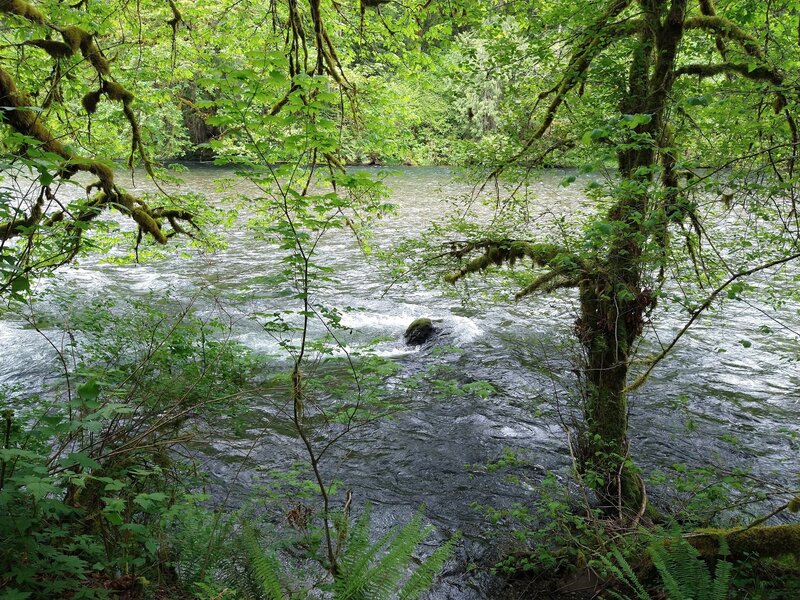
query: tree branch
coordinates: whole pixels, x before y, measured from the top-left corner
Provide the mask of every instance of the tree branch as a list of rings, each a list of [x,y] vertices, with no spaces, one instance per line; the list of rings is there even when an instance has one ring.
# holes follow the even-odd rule
[[[775,70],[763,65],[756,66],[740,63],[725,62],[717,64],[691,64],[682,66],[676,70],[675,76],[691,75],[706,78],[712,77],[726,73],[735,73],[752,80],[761,81],[767,81],[775,85],[780,85],[784,82],[782,76]]]
[[[640,21],[632,20],[620,23],[613,22],[630,4],[632,0],[613,0],[601,17],[596,20],[585,32],[582,40],[578,43],[558,84],[538,96],[540,100],[554,93],[556,93],[546,110],[539,127],[525,144],[521,150],[499,167],[493,171],[489,178],[498,176],[506,166],[515,162],[525,155],[537,140],[541,139],[551,126],[568,93],[578,85],[594,59],[598,55],[615,41],[640,30],[643,25]]]
[[[450,255],[457,258],[461,258],[477,250],[484,250],[483,254],[473,259],[457,271],[445,277],[446,282],[453,284],[467,275],[485,270],[493,265],[498,266],[505,264],[514,265],[517,261],[527,257],[531,259],[535,265],[542,267],[549,267],[557,272],[556,275],[570,276],[582,272],[585,268],[582,259],[570,253],[565,249],[555,244],[530,242],[505,239],[507,240],[487,240],[479,242],[468,242],[451,250]],[[543,289],[550,278],[540,283],[537,289]],[[519,297],[527,295],[524,289]]]
[[[758,40],[746,32],[733,22],[723,17],[715,15],[705,15],[689,18],[684,21],[684,29],[703,29],[712,31],[717,35],[731,40],[737,43],[744,49],[747,54],[763,61],[765,58],[763,51],[759,45]]]

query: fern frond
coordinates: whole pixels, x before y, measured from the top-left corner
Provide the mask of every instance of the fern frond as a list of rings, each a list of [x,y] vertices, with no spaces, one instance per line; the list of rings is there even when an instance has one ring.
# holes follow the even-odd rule
[[[617,561],[622,571],[625,575],[627,584],[635,591],[639,600],[650,600],[650,596],[642,584],[628,561],[622,554],[619,549],[615,548],[612,553]]]
[[[662,542],[651,545],[650,552],[653,563],[660,575],[669,600],[724,600],[728,597],[733,564],[723,560],[718,561],[714,577],[698,550],[682,538],[677,538],[666,545]],[[727,554],[727,544],[721,539],[720,552],[723,556]]]
[[[733,563],[729,562],[725,559],[729,554],[729,550],[727,542],[724,537],[720,537],[719,542],[719,555],[724,558],[716,563],[716,567],[713,585],[713,600],[727,600],[729,593],[733,567]]]
[[[425,527],[422,523],[422,516],[419,512],[406,525],[399,529],[387,547],[386,551],[379,561],[371,571],[372,588],[376,593],[376,597],[388,598],[397,587],[414,552],[418,545],[434,531],[433,527]]]
[[[275,554],[270,551],[264,551],[258,543],[256,534],[249,528],[245,533],[244,542],[250,567],[254,578],[260,587],[262,593],[267,600],[284,600],[285,596],[280,581],[281,566]]]
[[[373,570],[372,565],[378,558],[382,550],[390,541],[395,533],[395,529],[389,531],[374,544],[369,544],[370,505],[367,505],[355,525],[341,561],[334,584],[335,600],[372,600],[371,594]]]
[[[394,528],[373,544],[369,544],[370,507],[368,505],[352,530],[334,581],[334,600],[385,600],[398,597],[402,600],[416,600],[430,587],[434,577],[448,558],[457,540],[457,536],[447,542],[422,563],[401,588],[400,583],[406,574],[408,566],[414,552],[423,540],[434,530],[431,526],[424,526],[422,512],[418,513],[404,526]]]
[[[651,597],[643,586],[627,560],[616,547],[611,553],[615,561],[612,561],[608,556],[602,555],[600,559],[607,571],[611,573],[617,580],[635,591],[638,600],[651,600]],[[608,592],[613,597],[627,600],[627,598],[614,592]]]
[[[657,543],[650,547],[651,557],[652,561],[660,576],[666,592],[668,596],[671,600],[683,600],[683,593],[680,585],[673,575],[674,564],[668,562],[669,556],[668,551],[662,543]],[[670,544],[671,547],[677,544]]]
[[[366,504],[363,512],[359,517],[349,534],[347,544],[344,553],[341,558],[340,568],[345,571],[351,572],[362,562],[365,555],[370,550],[369,537],[369,526],[371,514],[371,504]]]
[[[411,576],[401,590],[399,596],[400,600],[417,600],[423,593],[429,589],[433,582],[434,577],[440,572],[445,563],[450,557],[456,544],[460,538],[460,533],[456,533],[448,541],[433,552],[417,569]]]

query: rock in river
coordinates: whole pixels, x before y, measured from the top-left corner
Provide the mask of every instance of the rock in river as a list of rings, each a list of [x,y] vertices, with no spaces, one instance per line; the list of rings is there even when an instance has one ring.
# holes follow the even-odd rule
[[[406,344],[415,346],[422,345],[430,341],[436,335],[438,331],[429,318],[417,318],[408,327],[405,332],[404,337]]]

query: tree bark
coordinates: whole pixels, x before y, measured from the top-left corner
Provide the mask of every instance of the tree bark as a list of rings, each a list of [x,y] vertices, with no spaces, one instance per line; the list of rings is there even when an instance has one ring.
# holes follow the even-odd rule
[[[675,61],[683,30],[687,0],[639,0],[646,25],[640,30],[629,73],[628,92],[620,107],[622,114],[647,115],[650,121],[635,128],[638,142],[626,145],[618,154],[618,169],[621,180],[619,196],[605,217],[612,229],[608,252],[593,273],[580,287],[581,312],[576,328],[585,352],[586,361],[584,369],[586,430],[581,455],[581,466],[594,477],[595,488],[601,502],[610,509],[636,514],[644,507],[643,484],[628,457],[628,407],[625,393],[631,349],[642,332],[644,313],[653,302],[650,292],[642,287],[642,274],[646,262],[643,252],[645,241],[655,233],[647,228],[645,216],[652,209],[650,200],[657,149],[664,146],[669,138],[665,116],[675,74]]]

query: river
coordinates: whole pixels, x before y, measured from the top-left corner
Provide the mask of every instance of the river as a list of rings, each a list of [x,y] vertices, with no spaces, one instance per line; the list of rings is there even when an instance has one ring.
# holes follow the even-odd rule
[[[464,564],[487,560],[486,519],[472,504],[503,506],[535,497],[535,485],[552,469],[564,478],[570,459],[558,415],[568,403],[574,386],[572,329],[578,307],[569,292],[513,302],[513,290],[487,290],[480,276],[468,283],[474,290],[498,292],[500,299],[465,302],[442,286],[427,286],[410,279],[390,287],[386,273],[369,262],[346,231],[327,237],[318,251],[322,261],[335,269],[336,283],[323,284],[315,293],[318,302],[341,309],[352,349],[380,337],[374,351],[395,361],[399,369],[392,379],[397,385],[437,365],[458,382],[489,381],[496,391],[488,397],[441,398],[421,387],[404,393],[405,410],[343,442],[322,465],[327,477],[339,479],[353,491],[356,505],[373,502],[376,531],[407,518],[423,504],[426,516],[444,534],[461,529],[466,537],[455,567],[449,569],[430,597],[467,599],[488,597],[494,583],[490,576],[466,572]],[[799,308],[791,302],[775,310],[756,294],[701,318],[651,376],[649,382],[631,396],[631,452],[646,473],[681,463],[750,467],[756,476],[789,485],[795,476],[800,434]],[[197,297],[197,313],[212,312],[212,299],[238,315],[234,338],[258,353],[275,355],[280,349],[248,315],[277,309],[283,301],[262,279],[276,271],[281,255],[240,226],[228,233],[228,248],[215,253],[168,254],[165,259],[124,267],[89,258],[59,272],[53,285],[121,299],[170,288],[180,302]],[[198,450],[218,494],[243,499],[270,469],[302,457],[299,440],[287,434],[271,403],[265,402],[242,438],[213,440]],[[469,191],[442,168],[407,168],[396,172],[387,179],[398,212],[378,225],[375,242],[385,249],[422,230],[452,208],[447,200]],[[57,379],[56,359],[46,340],[11,318],[0,322],[0,386],[39,390]],[[541,214],[566,215],[586,204],[579,182],[564,188],[563,173],[549,172],[534,189]],[[403,330],[416,317],[429,317],[447,333],[446,350],[407,348],[402,341]],[[214,182],[231,174],[220,168],[195,166],[182,175],[185,187],[224,204],[226,194]],[[676,333],[687,315],[667,305],[656,313],[642,352],[644,356]],[[508,447],[530,463],[516,469],[528,486],[508,482],[502,472],[484,473],[478,466],[499,459]],[[650,493],[657,500],[669,494],[657,486]],[[251,433],[268,432],[254,447]],[[247,194],[249,188],[243,183],[235,191]]]

